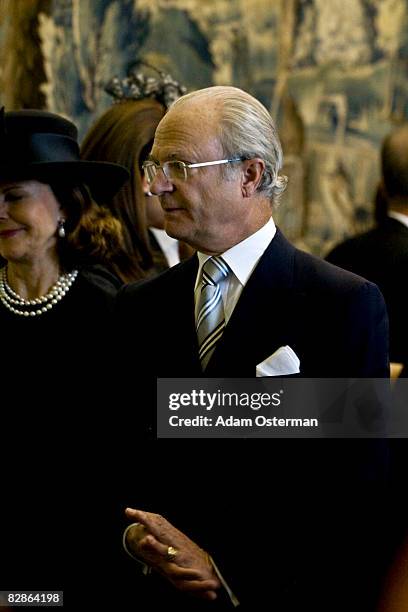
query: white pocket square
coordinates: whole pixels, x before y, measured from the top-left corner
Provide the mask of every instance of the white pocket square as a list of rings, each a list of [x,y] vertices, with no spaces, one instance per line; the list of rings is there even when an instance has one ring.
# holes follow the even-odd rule
[[[275,376],[282,376],[300,373],[299,365],[300,367],[300,361],[295,352],[287,345],[279,348],[265,360],[256,366],[256,377]]]

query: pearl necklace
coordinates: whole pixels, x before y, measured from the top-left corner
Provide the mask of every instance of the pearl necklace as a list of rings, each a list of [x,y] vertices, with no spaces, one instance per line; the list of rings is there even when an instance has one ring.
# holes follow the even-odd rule
[[[45,313],[52,309],[66,294],[69,290],[74,282],[78,274],[78,269],[71,272],[60,276],[55,284],[51,288],[47,294],[30,300],[25,299],[11,289],[7,282],[7,272],[5,267],[0,272],[0,300],[6,308],[14,314],[27,317],[37,316]],[[40,308],[33,308],[40,305]]]

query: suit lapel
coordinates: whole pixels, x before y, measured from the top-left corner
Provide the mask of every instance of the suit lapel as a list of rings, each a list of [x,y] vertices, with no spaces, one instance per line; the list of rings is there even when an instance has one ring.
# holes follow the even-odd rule
[[[293,289],[293,282],[295,249],[283,236],[278,229],[276,235],[269,245],[244,288],[223,335],[206,370],[206,376],[255,376],[256,366],[281,346],[288,344],[294,348],[294,329],[295,311],[297,302]]]
[[[171,372],[165,376],[178,376],[177,372],[183,372],[183,376],[198,376],[202,374],[201,367],[198,357],[198,343],[195,329],[194,306],[194,288],[198,267],[198,260],[195,256],[171,269],[167,274],[167,293],[169,297],[169,303],[167,308],[166,325],[163,337],[168,338],[168,344],[171,348],[170,355],[166,355],[165,371]]]

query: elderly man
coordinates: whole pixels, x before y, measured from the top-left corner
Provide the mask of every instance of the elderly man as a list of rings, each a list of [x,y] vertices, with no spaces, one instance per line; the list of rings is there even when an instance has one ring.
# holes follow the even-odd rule
[[[132,415],[155,411],[154,388],[156,377],[250,377],[274,374],[313,377],[388,377],[387,318],[383,298],[375,285],[294,248],[277,229],[272,218],[273,208],[287,181],[280,173],[283,152],[269,112],[254,97],[237,88],[216,86],[185,95],[174,104],[158,126],[151,154],[143,168],[152,193],[159,196],[165,215],[166,233],[191,245],[198,254],[155,279],[123,289],[118,297],[118,318],[123,329],[123,341],[137,348],[135,358],[122,365],[124,379],[139,376],[139,391],[145,399],[132,406]],[[130,503],[153,512],[128,509],[128,515],[137,525],[127,531],[127,550],[168,579],[178,592],[194,594],[201,605],[231,608],[239,602],[244,610],[342,609],[352,592],[356,609],[364,610],[374,575],[369,537],[372,519],[366,514],[379,490],[367,484],[378,468],[365,441],[317,440],[185,440],[179,441],[159,440],[148,447],[160,468],[143,467]],[[197,604],[185,596],[167,609],[196,609]]]

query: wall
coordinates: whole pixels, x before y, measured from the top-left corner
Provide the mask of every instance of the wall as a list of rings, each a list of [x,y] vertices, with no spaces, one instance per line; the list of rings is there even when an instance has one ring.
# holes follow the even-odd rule
[[[290,178],[290,185],[277,214],[277,220],[288,236],[300,246],[323,255],[331,245],[348,235],[367,228],[372,222],[372,199],[378,179],[378,151],[384,134],[408,117],[408,9],[406,0],[0,0],[0,100],[9,107],[44,107],[75,119],[83,133],[94,117],[110,104],[110,98],[102,89],[113,75],[124,76],[129,66],[141,58],[171,73],[190,89],[216,84],[232,84],[249,90],[267,106],[278,123],[286,157],[286,171]]]

